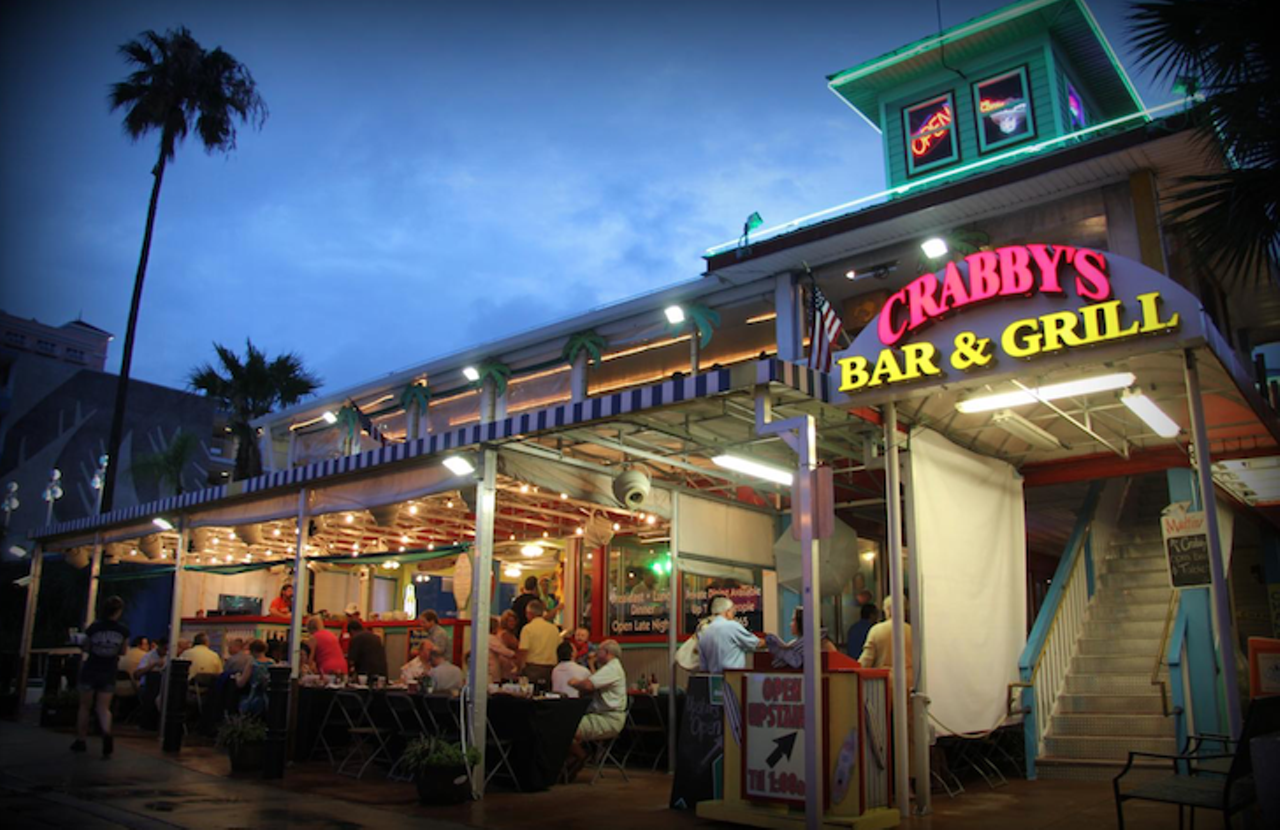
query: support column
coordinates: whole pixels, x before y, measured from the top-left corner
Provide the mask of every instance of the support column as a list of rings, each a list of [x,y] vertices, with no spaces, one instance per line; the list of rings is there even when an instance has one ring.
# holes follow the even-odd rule
[[[300,666],[303,622],[308,604],[310,583],[305,554],[309,536],[308,490],[304,488],[299,491],[296,527],[296,543],[294,567],[294,600],[290,628],[289,653],[291,676],[296,681],[300,676]]]
[[[494,523],[496,508],[496,450],[486,447],[480,454],[480,466],[476,488],[476,538],[472,571],[472,601],[474,606],[471,630],[471,655],[468,676],[469,687],[471,738],[480,754],[480,761],[472,778],[473,794],[478,798],[483,797],[486,772],[485,748],[487,731],[488,663],[488,621],[492,610],[494,534]]]
[[[266,716],[267,736],[264,752],[264,767],[262,777],[266,779],[280,779],[284,777],[288,731],[290,679],[290,668],[282,665],[269,666],[268,700]]]
[[[916,518],[914,484],[908,463],[903,487],[905,516],[907,532],[906,543],[915,552],[906,578],[912,599],[912,612],[914,687],[911,691],[911,712],[914,729],[912,748],[914,755],[914,778],[918,781],[930,781],[928,708],[930,703],[927,693],[927,675],[925,669],[925,646],[926,640],[921,565]],[[931,786],[919,786],[916,793],[915,813],[922,816],[931,813]]]
[[[169,633],[170,653],[176,656],[181,631],[183,567],[186,556],[190,532],[188,519],[182,515],[179,519],[179,536],[174,555],[174,576],[171,597],[171,607]],[[167,704],[174,694],[180,694],[185,707],[187,674],[182,670],[181,678],[175,678],[176,672],[170,670],[181,660],[169,659],[164,672],[164,695],[166,703],[161,710],[161,720],[160,733],[165,751],[177,751],[181,745],[180,730],[175,744],[166,731],[166,720],[170,715],[172,708]],[[180,707],[177,711],[180,725],[182,711]]]
[[[670,491],[671,505],[671,513],[669,531],[669,539],[671,562],[671,571],[669,575],[669,626],[667,642],[668,646],[669,686],[667,721],[668,733],[668,773],[674,775],[675,769],[678,733],[677,702],[676,698],[677,678],[676,652],[678,648],[678,627],[683,615],[682,605],[679,601],[681,573],[679,551],[679,492],[673,489]]]
[[[100,533],[95,533],[94,544],[90,562],[89,587],[84,622],[84,626],[86,630],[96,618],[96,610],[99,592],[103,547]]]
[[[788,272],[775,276],[774,303],[776,313],[775,328],[778,358],[795,363],[804,360],[803,346],[802,304],[799,300],[795,277],[792,273]]]
[[[588,373],[590,356],[583,349],[575,358],[571,366],[570,384],[571,390],[571,400],[575,402],[585,400],[588,394]]]
[[[903,587],[901,498],[896,404],[890,402],[884,406],[883,428],[886,451],[886,497],[890,592],[893,619],[892,632],[893,664],[891,668],[895,796],[901,817],[906,820],[910,811],[908,719],[909,718],[905,642],[905,604]]]
[[[43,568],[43,544],[37,543],[33,546],[31,564],[29,574],[30,580],[27,587],[27,595],[20,641],[20,663],[18,677],[18,703],[15,712],[15,719],[20,716],[21,709],[26,700],[34,628]]]
[[[805,723],[805,802],[806,828],[817,830],[823,825],[824,741],[822,712],[823,708],[821,657],[821,605],[819,563],[819,542],[816,537],[817,497],[814,472],[817,466],[816,431],[813,415],[802,417],[795,448],[799,456],[796,485],[792,495],[800,501],[799,522],[802,577],[804,677],[805,699],[804,715]]]
[[[1240,700],[1236,670],[1235,638],[1230,599],[1225,570],[1214,487],[1211,472],[1211,456],[1195,353],[1189,348],[1185,353],[1185,375],[1189,410],[1195,450],[1194,461],[1197,470],[1201,504],[1205,517],[1209,545],[1215,636],[1218,645],[1229,733],[1233,739],[1238,739],[1241,733],[1241,721]]]

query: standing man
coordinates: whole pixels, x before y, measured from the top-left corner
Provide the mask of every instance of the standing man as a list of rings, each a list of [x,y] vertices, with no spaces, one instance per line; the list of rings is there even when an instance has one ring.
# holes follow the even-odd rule
[[[517,656],[518,665],[522,674],[532,682],[550,687],[552,672],[557,662],[557,649],[561,640],[559,631],[556,626],[544,619],[545,607],[541,601],[536,598],[526,604],[527,622],[520,635]],[[535,580],[534,585],[535,592],[537,586]]]
[[[96,711],[103,738],[102,757],[111,758],[113,750],[112,717],[110,706],[115,687],[118,660],[128,651],[129,630],[119,622],[125,603],[117,596],[111,596],[103,603],[101,615],[86,631],[82,645],[86,655],[81,667],[78,682],[80,697],[76,739],[70,748],[75,752],[85,752],[91,709]]]
[[[352,635],[347,655],[354,674],[359,675],[387,677],[388,672],[386,651],[381,638],[373,631],[364,629],[363,624],[357,620],[348,623],[348,630]]]
[[[860,619],[848,628],[846,642],[846,654],[855,659],[859,658],[870,631],[877,621],[878,615],[878,610],[875,605],[868,601],[860,605]]]
[[[760,640],[734,618],[735,609],[732,600],[725,596],[717,596],[711,603],[711,622],[698,635],[699,668],[703,673],[722,674],[725,669],[742,669],[747,667],[747,655],[751,654],[760,646]]]
[[[891,598],[886,597],[884,601],[885,620],[871,627],[858,659],[863,668],[891,668],[893,664],[893,653],[892,644],[893,628],[895,624]],[[905,674],[909,690],[914,686],[912,632],[910,624],[903,623],[906,661]]]
[[[515,613],[517,622],[515,635],[518,639],[528,619],[526,608],[530,603],[539,599],[539,588],[538,579],[534,576],[530,576],[525,579],[522,593],[513,600],[512,609]]]
[[[439,618],[436,611],[428,609],[421,616],[421,621],[426,636],[425,641],[430,643],[433,649],[446,657],[451,654],[451,646],[449,634],[439,623]]]
[[[288,618],[292,617],[294,587],[291,583],[285,583],[281,588],[278,596],[271,601],[269,608],[269,616],[275,617]]]

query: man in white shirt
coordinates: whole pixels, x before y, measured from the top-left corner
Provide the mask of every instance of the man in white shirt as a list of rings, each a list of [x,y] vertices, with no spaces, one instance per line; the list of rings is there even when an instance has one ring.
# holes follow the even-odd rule
[[[724,596],[716,596],[711,605],[712,621],[698,636],[698,648],[700,671],[713,674],[722,674],[725,669],[742,669],[747,667],[747,655],[753,653],[760,646],[760,640],[745,627],[734,619],[734,606],[732,600]]]
[[[572,644],[562,641],[557,650],[557,657],[559,662],[552,671],[551,682],[552,691],[565,697],[572,698],[579,698],[579,690],[573,687],[572,682],[588,679],[592,675],[590,670],[574,661],[574,648]]]
[[[433,650],[430,657],[432,667],[428,673],[432,683],[432,692],[439,693],[459,694],[465,684],[464,674],[460,668],[452,663],[440,652]]]
[[[592,698],[587,711],[580,722],[574,742],[570,749],[572,757],[568,770],[568,777],[571,782],[586,763],[587,753],[582,742],[607,740],[618,735],[625,725],[627,706],[626,676],[621,661],[621,648],[616,640],[609,639],[602,642],[597,649],[596,655],[598,670],[587,679],[570,681],[571,685],[582,693],[591,694]]]
[[[135,679],[141,681],[144,676],[151,672],[159,672],[163,670],[167,662],[168,654],[168,639],[163,637],[155,640],[153,649],[143,656],[134,672]]]
[[[402,666],[401,673],[401,682],[407,684],[421,682],[421,678],[425,676],[432,668],[430,658],[433,648],[430,640],[422,640],[417,655]]]
[[[208,634],[201,632],[194,636],[192,646],[183,652],[180,659],[190,661],[189,677],[193,679],[202,674],[220,674],[223,669],[223,660],[218,654],[208,647]]]

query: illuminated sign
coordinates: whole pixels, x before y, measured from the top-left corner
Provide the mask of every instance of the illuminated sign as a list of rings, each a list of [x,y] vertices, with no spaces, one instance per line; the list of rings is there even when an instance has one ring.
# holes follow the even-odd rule
[[[983,152],[1033,136],[1035,132],[1025,68],[1021,68],[972,85],[978,123],[979,148]]]
[[[911,174],[954,161],[959,158],[954,128],[954,106],[952,97],[949,93],[904,109],[904,127],[906,135],[908,171]]]
[[[837,356],[842,393],[931,379],[945,381],[950,370],[966,374],[981,370],[1014,369],[1022,362],[1043,356],[1177,332],[1199,306],[1182,288],[1141,265],[1088,248],[1028,244],[977,252],[938,271],[920,276],[886,299],[874,325],[866,327],[846,353]],[[1122,263],[1124,292],[1118,292],[1111,271],[1115,262]],[[1175,298],[1174,308],[1168,308],[1165,295]],[[972,317],[972,309],[986,309]]]
[[[1067,85],[1067,99],[1071,132],[1088,126],[1086,110],[1082,99],[1072,84],[1068,80]]]

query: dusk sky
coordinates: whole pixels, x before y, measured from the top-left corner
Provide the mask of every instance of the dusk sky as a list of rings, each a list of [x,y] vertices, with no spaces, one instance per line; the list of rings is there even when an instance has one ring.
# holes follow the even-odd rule
[[[748,213],[759,210],[768,226],[879,191],[884,184],[878,135],[826,88],[825,76],[937,31],[934,0],[895,2],[466,2],[87,2],[12,0],[0,12],[4,111],[0,310],[57,325],[78,317],[114,333],[109,371],[118,367],[159,136],[131,143],[107,105],[108,86],[128,73],[116,47],[144,31],[186,25],[206,48],[221,46],[251,69],[271,114],[262,131],[241,127],[237,151],[211,157],[189,140],[165,173],[132,373],[142,380],[181,387],[193,365],[212,358],[214,340],[242,351],[246,337],[272,354],[296,350],[331,392],[429,359],[699,275],[705,248],[737,236]],[[1149,106],[1168,100],[1128,57],[1125,2],[1096,0],[1090,4]],[[1005,5],[1000,0],[942,0],[944,27]]]

